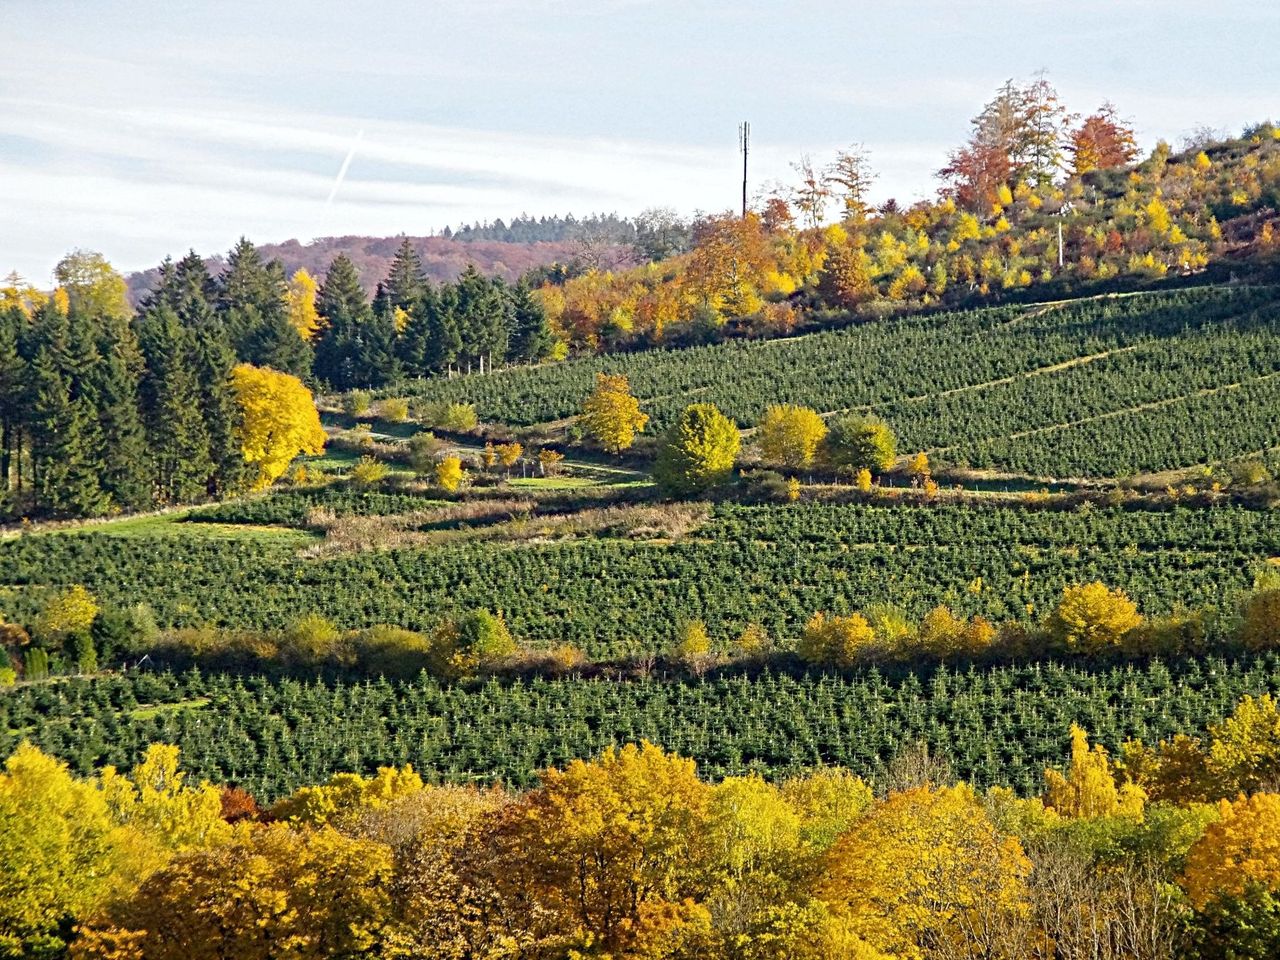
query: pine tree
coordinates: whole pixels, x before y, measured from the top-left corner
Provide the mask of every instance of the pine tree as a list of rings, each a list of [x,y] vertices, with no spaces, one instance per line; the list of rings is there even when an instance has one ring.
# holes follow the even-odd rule
[[[97,459],[102,467],[101,484],[115,505],[139,510],[149,504],[151,496],[148,446],[139,406],[140,375],[143,363],[136,337],[128,324],[108,321],[103,326],[98,346],[101,360],[93,372],[93,389],[96,396],[98,417],[101,428],[101,449]]]
[[[434,297],[426,306],[425,326],[427,333],[423,354],[423,369],[440,373],[451,371],[453,364],[458,361],[462,350],[462,338],[457,316],[457,292],[455,287],[449,285],[441,288],[438,296]]]
[[[37,507],[56,515],[73,516],[90,516],[104,511],[107,500],[98,482],[98,472],[93,461],[93,417],[85,399],[72,397],[71,378],[59,368],[56,349],[45,345],[37,355],[33,366],[32,457],[35,470],[35,491]]]
[[[412,316],[420,304],[429,288],[429,284],[424,275],[421,260],[406,236],[402,241],[394,257],[383,287],[391,308],[399,308]]]
[[[403,375],[410,377],[425,377],[434,371],[428,359],[432,334],[432,314],[439,310],[439,294],[427,284],[422,295],[396,340],[396,352]]]
[[[324,321],[324,332],[316,348],[315,373],[318,378],[341,390],[378,385],[386,381],[389,366],[394,366],[394,327],[390,320],[377,321],[360,284],[354,265],[344,254],[340,254],[331,264],[318,294],[317,309]]]
[[[312,348],[302,337],[283,311],[275,311],[269,317],[258,324],[245,343],[240,358],[254,366],[269,367],[305,380],[310,379],[314,354]]]
[[[27,392],[28,370],[19,349],[19,330],[25,321],[20,309],[0,310],[0,500],[10,488],[16,462],[21,458],[23,428],[27,407],[23,400]]]
[[[236,361],[235,354],[225,333],[216,322],[205,329],[187,330],[190,362],[198,384],[200,409],[204,415],[210,468],[204,483],[206,494],[217,497],[224,496],[242,489],[249,480],[249,472],[243,456],[240,425],[241,415],[231,382],[231,373]]]
[[[144,314],[139,324],[139,340],[146,362],[146,374],[141,384],[142,409],[151,456],[156,497],[163,503],[189,502],[202,495],[213,469],[209,454],[209,437],[200,408],[200,385],[190,361],[188,339],[180,324],[176,313],[169,304],[159,301]]]
[[[312,356],[309,346],[289,318],[288,289],[283,268],[279,261],[264,262],[256,247],[244,237],[229,253],[226,268],[217,278],[215,308],[238,359],[257,366],[268,366],[304,379],[310,377]]]
[[[555,342],[545,311],[541,303],[532,293],[527,283],[522,280],[514,287],[509,289],[509,297],[512,311],[513,329],[508,350],[512,357],[535,362],[544,359],[550,355]]]

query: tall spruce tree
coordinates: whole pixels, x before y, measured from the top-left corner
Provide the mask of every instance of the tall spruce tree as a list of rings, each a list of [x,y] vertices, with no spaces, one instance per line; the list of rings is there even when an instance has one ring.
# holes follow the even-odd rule
[[[323,320],[324,331],[316,348],[315,374],[320,379],[339,390],[380,385],[394,378],[397,365],[394,353],[394,324],[390,318],[376,316],[367,299],[353,264],[341,253],[330,265],[317,296],[317,310]]]
[[[422,354],[422,363],[424,371],[439,373],[451,372],[454,363],[459,360],[462,349],[462,336],[457,317],[458,300],[456,286],[446,285],[424,306],[426,336]]]
[[[19,350],[19,334],[26,324],[25,317],[19,308],[0,309],[0,501],[14,484],[23,447],[24,428],[29,407],[24,401],[28,386],[28,366]]]
[[[311,375],[312,354],[309,346],[288,318],[287,287],[283,266],[276,260],[264,262],[257,248],[245,238],[241,238],[228,255],[226,267],[215,282],[216,292],[214,306],[237,357],[256,366],[268,366],[305,379]]]
[[[102,512],[107,507],[107,498],[98,481],[98,470],[94,458],[98,446],[94,413],[86,397],[75,395],[73,376],[63,368],[69,353],[53,339],[46,339],[37,352],[32,367],[32,455],[36,504],[38,509],[62,516],[91,516]]]
[[[538,298],[534,296],[527,283],[522,280],[514,287],[508,288],[512,314],[512,332],[508,351],[512,357],[533,362],[545,359],[550,355],[555,343],[555,337],[550,327],[544,307]]]
[[[103,322],[98,343],[99,360],[92,377],[101,432],[101,484],[116,506],[139,510],[150,504],[151,497],[150,456],[140,408],[140,379],[144,364],[135,333],[128,323],[110,319]]]
[[[406,236],[402,241],[393,259],[383,286],[389,305],[393,308],[398,308],[411,315],[419,305],[429,287],[429,283],[425,278],[421,260]]]
[[[215,469],[209,454],[209,437],[202,412],[200,383],[192,366],[188,336],[171,305],[161,300],[148,309],[139,320],[139,342],[147,364],[141,387],[142,408],[151,458],[156,499],[163,503],[180,503],[195,500],[206,492],[208,479]]]

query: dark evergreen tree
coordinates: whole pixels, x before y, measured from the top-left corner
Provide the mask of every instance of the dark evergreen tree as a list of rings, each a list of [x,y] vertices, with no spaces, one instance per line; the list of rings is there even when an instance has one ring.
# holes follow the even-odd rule
[[[422,353],[422,370],[438,373],[450,372],[454,363],[458,361],[462,350],[462,338],[457,319],[457,291],[453,285],[445,285],[424,307],[425,316],[424,325],[427,334]]]
[[[389,317],[378,317],[370,307],[353,264],[346,256],[340,254],[331,265],[317,295],[317,309],[326,326],[317,346],[314,368],[316,376],[333,387],[340,390],[381,385],[398,377],[398,364],[394,352],[395,336],[394,321]]]
[[[256,366],[270,367],[308,381],[312,375],[313,349],[289,321],[287,314],[278,310],[259,324],[244,344],[241,356],[245,361]]]
[[[432,314],[440,309],[438,293],[430,285],[425,285],[421,296],[413,311],[409,315],[404,328],[399,333],[396,340],[396,351],[403,375],[411,377],[425,377],[436,371],[427,359],[431,353],[432,323]]]
[[[393,308],[398,308],[411,315],[415,313],[429,288],[429,284],[424,275],[421,260],[406,236],[402,241],[394,257],[386,279],[382,285],[389,304]]]
[[[555,339],[542,304],[538,298],[534,296],[527,283],[522,281],[508,290],[512,314],[512,331],[509,348],[509,355],[514,358],[534,362],[545,359],[550,355],[555,343]]]
[[[25,401],[29,384],[28,366],[19,349],[20,333],[26,326],[25,316],[19,308],[0,310],[0,500],[15,483],[22,454],[24,433],[29,406]]]
[[[92,380],[101,432],[101,450],[99,456],[102,486],[116,506],[139,510],[150,504],[151,497],[150,456],[140,408],[140,379],[143,368],[143,360],[134,332],[128,324],[109,319],[103,326],[98,345],[100,360],[93,372]]]
[[[237,357],[246,362],[259,366],[269,366],[302,378],[310,377],[312,355],[308,344],[288,320],[286,301],[287,287],[283,266],[277,261],[264,262],[257,248],[244,237],[228,254],[226,267],[216,280],[216,297],[213,304]]]
[[[141,385],[142,408],[153,469],[155,496],[161,503],[189,502],[204,494],[214,467],[209,454],[209,436],[200,407],[201,399],[200,383],[192,366],[188,338],[172,306],[160,299],[140,318],[139,341],[146,363],[146,372]]]
[[[33,365],[32,454],[36,503],[38,508],[55,515],[80,517],[99,514],[107,507],[107,498],[99,484],[97,466],[94,462],[95,443],[95,420],[86,398],[73,396],[72,377],[60,368],[58,347],[48,344],[40,348]]]

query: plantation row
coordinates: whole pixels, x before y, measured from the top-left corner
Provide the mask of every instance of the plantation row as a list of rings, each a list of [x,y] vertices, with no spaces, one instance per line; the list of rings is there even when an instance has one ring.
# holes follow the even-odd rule
[[[775,638],[795,637],[814,611],[844,613],[885,602],[916,618],[943,602],[962,615],[981,614],[994,621],[1038,619],[1054,607],[1064,586],[1098,580],[1127,591],[1149,616],[1182,607],[1230,609],[1266,559],[1280,555],[1280,514],[1230,507],[1162,512],[1098,509],[1076,513],[1003,508],[806,505],[790,506],[719,506],[708,526],[673,544],[607,538],[538,545],[478,543],[299,559],[288,544],[246,540],[232,552],[219,542],[169,537],[118,538],[98,533],[26,537],[0,544],[1,608],[14,621],[30,620],[53,585],[83,584],[109,605],[150,604],[160,625],[281,628],[305,613],[318,613],[349,629],[383,623],[426,629],[442,615],[477,609],[501,610],[515,636],[534,643],[572,643],[596,660],[668,648],[684,620],[703,619],[716,643],[735,637],[749,622],[761,623]]]
[[[482,418],[520,425],[557,420],[577,414],[598,370],[625,373],[656,429],[662,429],[691,400],[711,402],[744,426],[754,424],[770,403],[793,402],[824,411],[872,407],[896,429],[905,450],[944,448],[955,462],[1082,475],[1117,475],[1110,458],[1147,471],[1196,462],[1215,436],[1228,457],[1258,449],[1246,423],[1236,429],[1227,415],[1183,442],[1148,451],[1134,435],[1118,430],[1091,457],[1059,469],[1053,440],[1013,441],[1007,464],[996,441],[1011,434],[1067,423],[1269,375],[1280,369],[1280,318],[1271,288],[1203,288],[1030,309],[1009,307],[893,320],[783,341],[734,343],[677,351],[657,351],[415,385],[416,394],[431,402],[474,402]],[[1159,428],[1159,410],[1147,413]],[[1260,399],[1274,412],[1273,396]]]
[[[359,489],[340,485],[276,491],[267,496],[236,500],[197,509],[189,513],[189,521],[261,525],[303,526],[312,509],[324,508],[339,516],[387,516],[427,509],[442,502],[420,495]]]
[[[25,738],[86,774],[106,763],[128,768],[151,742],[176,743],[193,775],[241,785],[267,801],[340,771],[372,772],[379,766],[409,763],[433,780],[458,782],[498,780],[525,787],[542,768],[594,755],[606,746],[645,739],[696,759],[705,774],[716,778],[753,771],[775,778],[820,764],[839,764],[873,778],[892,757],[919,740],[952,764],[957,775],[981,785],[1005,784],[1027,794],[1040,789],[1044,766],[1061,762],[1070,723],[1079,723],[1109,749],[1135,737],[1152,744],[1177,732],[1198,733],[1230,712],[1242,695],[1280,691],[1280,658],[1270,655],[1236,661],[1213,660],[1100,669],[1055,664],[898,674],[869,671],[852,676],[735,675],[702,681],[602,681],[570,679],[446,686],[427,679],[401,685],[383,681],[351,686],[200,675],[146,674],[25,686],[0,694],[0,756],[6,756]]]
[[[953,460],[964,457],[973,440],[958,442],[954,438],[996,437],[1040,429],[1111,413],[1115,410],[1184,397],[1190,393],[1271,375],[1280,369],[1280,312],[1274,306],[1266,308],[1275,329],[1241,329],[1249,319],[1224,321],[1220,326],[1197,330],[1179,338],[1154,341],[1050,373],[1024,376],[978,389],[905,401],[880,408],[876,411],[910,441],[912,449],[945,449]]]
[[[1168,404],[1123,413],[1021,437],[1014,436],[979,445],[969,459],[976,465],[998,465],[1006,469],[1053,476],[1124,476],[1143,471],[1157,471],[1234,459],[1243,455],[1274,451],[1280,442],[1280,376],[1272,375],[1204,394],[1195,393]]]

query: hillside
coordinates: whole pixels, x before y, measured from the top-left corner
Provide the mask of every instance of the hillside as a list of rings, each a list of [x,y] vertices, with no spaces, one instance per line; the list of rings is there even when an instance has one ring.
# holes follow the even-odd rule
[[[513,282],[532,269],[557,263],[570,263],[579,255],[580,247],[575,239],[522,242],[430,236],[407,238],[420,259],[424,276],[436,283],[454,281],[469,266],[475,266],[482,274]],[[370,291],[386,276],[396,253],[405,238],[401,236],[379,238],[346,236],[317,239],[304,243],[297,239],[257,245],[264,260],[280,260],[287,276],[302,268],[317,277],[322,277],[335,257],[344,253],[355,265],[362,285]],[[130,301],[136,304],[142,295],[154,287],[159,275],[159,267],[129,274],[127,278]],[[208,268],[215,273],[225,265],[225,257],[217,255],[205,258]],[[624,256],[626,251],[619,246],[617,255]]]

